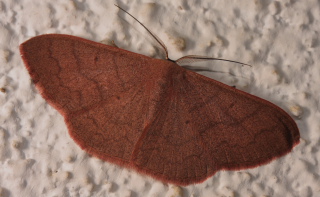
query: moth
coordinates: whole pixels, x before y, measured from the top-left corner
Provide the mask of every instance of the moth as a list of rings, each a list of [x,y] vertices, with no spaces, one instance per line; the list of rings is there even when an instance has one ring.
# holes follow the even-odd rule
[[[125,167],[130,168],[164,182],[180,185],[187,185],[201,182],[212,176],[219,170],[236,170],[254,167],[267,163],[290,152],[294,146],[298,144],[300,137],[299,130],[294,120],[283,110],[270,102],[196,73],[181,67],[177,63],[187,60],[199,60],[216,59],[200,56],[185,56],[175,61],[168,59],[168,52],[164,44],[142,24],[145,29],[156,39],[166,52],[166,59],[156,59],[115,47],[68,35],[54,34],[41,35],[30,39],[20,45],[20,50],[23,61],[38,91],[46,101],[63,115],[66,124],[70,135],[83,150],[103,160]],[[138,20],[128,13],[131,16],[141,24]]]

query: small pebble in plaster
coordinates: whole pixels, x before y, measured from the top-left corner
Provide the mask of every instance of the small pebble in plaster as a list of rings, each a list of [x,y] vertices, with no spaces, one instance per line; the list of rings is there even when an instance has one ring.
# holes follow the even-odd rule
[[[51,170],[51,174],[54,179],[58,181],[63,181],[67,180],[71,178],[71,173],[66,171],[60,171],[62,172],[58,171],[54,171],[52,172]]]
[[[6,88],[2,87],[0,88],[0,92],[5,93],[6,93]]]
[[[71,178],[71,173],[69,172],[63,172],[59,175],[61,179],[62,180],[66,180],[70,178]]]
[[[276,26],[276,22],[274,18],[274,16],[270,15],[269,15],[265,17],[265,22],[264,20],[265,25],[264,28],[270,29],[274,29]]]
[[[276,183],[278,182],[278,177],[274,175],[270,177],[273,182]]]
[[[163,196],[163,191],[167,190],[167,188],[163,183],[159,182],[155,182],[151,184],[151,187],[149,191],[149,195],[153,197]]]
[[[269,67],[264,67],[262,68],[263,72],[261,72],[261,77],[260,75],[259,80],[261,80],[261,82],[266,83],[270,86],[273,86],[279,84],[281,80],[281,77],[278,71],[272,66],[267,66]]]
[[[313,32],[310,36],[306,36],[303,41],[303,43],[307,49],[312,49],[318,46],[319,45],[319,41],[320,41],[318,37],[318,33],[317,32]]]
[[[92,183],[91,182],[89,178],[90,177],[84,177],[82,181],[82,182],[84,185],[88,185]]]
[[[167,192],[166,197],[182,197],[182,189],[179,187],[174,185],[170,185],[168,193]]]
[[[303,116],[303,111],[302,107],[297,104],[289,104],[289,109],[292,114],[293,115],[298,118],[301,118],[302,114]]]
[[[93,184],[89,184],[87,185],[86,186],[86,190],[90,192],[93,190],[94,186]]]
[[[115,47],[118,47],[115,42],[115,41],[111,39],[108,37],[100,41],[100,43]]]
[[[73,156],[69,155],[65,157],[64,161],[69,162],[67,163],[72,163],[75,159]]]
[[[300,137],[300,143],[306,144],[307,142],[307,140],[303,139],[305,138]]]
[[[266,60],[269,64],[273,65],[277,65],[278,64],[282,61],[280,56],[279,55],[274,53],[270,53],[270,55],[269,53]]]
[[[268,7],[269,12],[271,15],[275,15],[281,12],[281,6],[279,2],[275,1],[271,3],[270,4]]]
[[[251,174],[247,172],[239,172],[241,176],[243,181],[250,181],[251,179]]]
[[[12,144],[11,142],[12,147],[16,149],[20,149],[22,145],[23,141],[22,143],[22,139],[16,139],[12,140]]]
[[[111,182],[107,182],[107,180],[103,186],[107,192],[111,192],[113,187],[113,183]]]
[[[222,48],[225,44],[225,43],[223,39],[219,37],[215,37],[213,42],[214,42],[215,45],[220,48],[221,46]]]
[[[167,33],[167,35],[171,43],[172,44],[173,44],[178,51],[182,51],[185,50],[186,46],[186,42],[185,39],[179,36],[177,36]]]
[[[79,191],[79,192],[81,195],[79,196],[93,196],[92,192],[93,186],[91,185],[87,185],[89,186],[82,187]]]
[[[154,14],[156,10],[156,3],[152,3],[154,2],[150,3],[143,3],[141,6],[141,17],[145,19],[150,19],[154,17],[156,15]]]
[[[0,63],[7,63],[9,59],[10,52],[7,50],[0,50]]]

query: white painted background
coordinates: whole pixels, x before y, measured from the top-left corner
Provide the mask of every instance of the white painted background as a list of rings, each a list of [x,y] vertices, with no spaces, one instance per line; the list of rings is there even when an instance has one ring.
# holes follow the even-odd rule
[[[60,0],[1,0],[0,5],[0,86],[6,89],[6,93],[0,92],[0,196],[9,197],[29,196],[33,197],[88,196],[127,197],[150,196],[154,197],[171,196],[196,197],[205,196],[320,196],[320,172],[319,168],[320,150],[320,115],[319,111],[320,81],[320,2],[315,0],[298,1],[292,0],[275,1],[267,0],[244,1],[228,0],[211,0],[195,1],[180,0],[146,1]],[[301,134],[301,143],[288,155],[261,167],[240,171],[220,172],[203,183],[186,187],[178,187],[161,183],[150,178],[91,157],[80,149],[69,136],[61,115],[44,101],[33,85],[20,57],[18,45],[31,37],[47,33],[60,33],[78,36],[92,40],[107,43],[114,40],[119,47],[149,56],[160,57],[156,44],[142,28],[127,15],[117,9],[114,5],[115,2],[135,16],[161,38],[168,47],[170,58],[175,59],[188,54],[204,55],[235,60],[251,64],[253,68],[242,67],[236,64],[217,62],[207,62],[203,65],[209,69],[225,73],[203,72],[203,74],[273,102],[293,116],[299,126]]]

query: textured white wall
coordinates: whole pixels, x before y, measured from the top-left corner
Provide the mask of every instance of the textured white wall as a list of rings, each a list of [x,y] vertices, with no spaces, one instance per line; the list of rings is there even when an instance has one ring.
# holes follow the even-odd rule
[[[320,192],[319,167],[320,131],[319,115],[320,53],[320,2],[315,0],[299,1],[266,1],[262,0],[250,1],[217,0],[189,1],[184,0],[172,1],[129,1],[114,1],[58,0],[54,1],[18,0],[1,0],[0,8],[0,87],[6,88],[6,93],[0,91],[0,196],[109,196],[130,197],[145,196],[280,196],[317,196]],[[251,69],[234,64],[218,62],[207,62],[203,65],[209,69],[226,72],[222,73],[203,72],[203,74],[273,102],[293,115],[301,131],[301,143],[288,155],[261,167],[240,171],[220,172],[203,183],[186,187],[167,185],[136,173],[99,160],[90,156],[80,149],[68,135],[62,116],[49,105],[45,101],[35,89],[21,60],[18,48],[20,43],[34,36],[47,33],[60,33],[73,35],[96,41],[108,43],[113,39],[120,48],[155,57],[160,57],[154,42],[146,32],[134,21],[115,7],[115,2],[135,16],[161,38],[168,47],[170,57],[174,59],[190,54],[212,56],[240,61],[254,65]]]

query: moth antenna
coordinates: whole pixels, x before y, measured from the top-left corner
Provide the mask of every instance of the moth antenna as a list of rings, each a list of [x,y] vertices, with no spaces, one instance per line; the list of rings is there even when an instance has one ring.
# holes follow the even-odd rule
[[[161,39],[159,38],[153,33],[143,24],[141,22],[128,12],[116,4],[113,4],[117,7],[124,12],[130,16],[135,20],[146,30],[147,30],[150,35],[161,45],[164,50],[166,55],[166,59],[169,60],[170,60],[168,56],[168,52],[167,48]]]
[[[211,70],[207,68],[193,66],[185,65],[187,66],[181,65],[182,68],[183,66],[183,68],[197,72],[208,72],[217,73],[228,74],[236,78],[240,78],[247,79],[249,78],[242,76],[238,76],[232,73],[228,72],[213,70]]]
[[[182,65],[180,64],[191,63],[203,61],[207,61],[214,60],[230,62],[244,65],[251,67],[252,67],[251,65],[236,61],[224,59],[219,58],[215,58],[206,56],[189,55],[187,56],[185,56],[180,58],[175,61],[177,64]]]
[[[252,67],[251,65],[243,63],[236,61],[218,58],[215,58],[204,56],[191,55],[185,56],[180,58],[175,61],[171,60],[168,56],[168,52],[167,48],[161,39],[159,38],[153,33],[143,24],[136,18],[128,12],[116,4],[113,4],[117,7],[124,12],[130,16],[140,24],[155,40],[161,45],[164,50],[166,55],[166,59],[174,62],[178,64],[189,63],[197,62],[202,61],[216,60],[230,62],[244,65]]]

